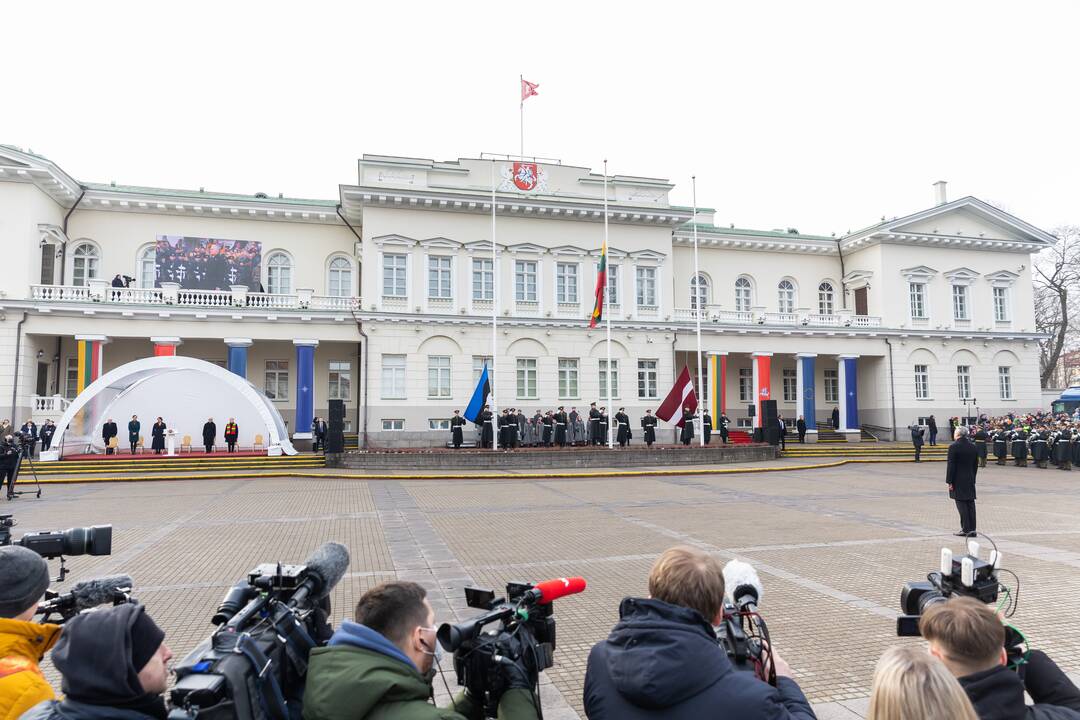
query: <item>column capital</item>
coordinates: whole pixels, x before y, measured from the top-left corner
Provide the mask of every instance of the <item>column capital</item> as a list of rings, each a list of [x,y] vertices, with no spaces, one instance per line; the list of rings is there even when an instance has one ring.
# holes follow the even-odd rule
[[[111,342],[111,338],[105,335],[75,335],[75,341],[84,341],[99,342],[105,344]]]
[[[177,346],[183,343],[182,338],[176,337],[151,337],[150,340],[154,345],[166,345]]]
[[[308,346],[315,347],[319,345],[319,339],[294,339],[293,342],[295,346]]]
[[[840,354],[842,355],[837,355],[837,359],[843,360],[850,359],[857,359],[861,356],[857,354]]]
[[[250,338],[224,338],[224,343],[230,347],[248,347],[253,344],[253,340]]]
[[[707,351],[708,356],[726,356],[729,354],[728,351]]]
[[[815,358],[819,355],[816,353],[796,353],[796,357],[801,358]]]
[[[773,356],[773,352],[758,351],[752,353],[752,357],[769,357]]]

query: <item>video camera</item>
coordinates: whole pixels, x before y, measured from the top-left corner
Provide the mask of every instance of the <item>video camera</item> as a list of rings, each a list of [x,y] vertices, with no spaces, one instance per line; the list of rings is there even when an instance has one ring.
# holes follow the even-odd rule
[[[741,561],[733,560],[726,564],[723,570],[726,591],[721,624],[714,628],[719,644],[725,651],[736,670],[753,672],[758,678],[775,686],[776,678],[767,625],[758,611],[758,604],[763,596],[763,587],[753,566]]]
[[[114,606],[138,602],[131,597],[133,583],[131,577],[126,575],[117,575],[90,579],[75,584],[70,592],[62,594],[50,590],[46,591],[45,600],[39,605],[36,615],[41,615],[40,622],[47,623],[63,624],[84,610],[110,603]]]
[[[315,551],[302,565],[262,564],[253,569],[246,580],[239,581],[227,592],[211,622],[219,628],[176,666],[177,683],[170,693],[171,719],[233,720],[285,720],[299,716],[310,650],[327,642],[332,634],[328,621],[330,610],[329,594],[347,571],[350,557],[345,546],[328,542]]]
[[[472,697],[482,704],[487,717],[496,718],[499,700],[506,689],[500,665],[522,663],[532,684],[537,685],[541,671],[552,667],[556,642],[556,628],[552,602],[563,596],[583,592],[587,582],[579,576],[545,581],[539,583],[511,582],[506,585],[506,598],[497,598],[494,590],[471,587],[464,588],[467,606],[489,611],[459,624],[444,623],[437,631],[437,639],[445,651],[453,653],[453,662],[458,684],[466,688]],[[497,627],[483,629],[493,623],[498,623]]]
[[[897,636],[920,636],[919,621],[921,616],[929,607],[955,596],[971,597],[985,603],[997,602],[1001,590],[1006,593],[1009,604],[1004,616],[1010,617],[1015,610],[1019,594],[1019,580],[1014,572],[1001,568],[1002,556],[991,539],[987,537],[993,547],[986,562],[979,558],[980,544],[973,539],[969,539],[967,545],[968,554],[957,559],[950,548],[942,548],[939,571],[928,573],[926,582],[919,581],[906,583],[901,591],[900,605],[903,614],[897,618]],[[1007,572],[1017,580],[1015,593],[999,581],[999,572]]]
[[[63,582],[68,573],[64,563],[64,556],[77,556],[81,555],[102,556],[111,554],[112,534],[112,525],[103,525],[69,529],[62,531],[51,531],[26,533],[16,541],[12,541],[11,528],[15,526],[16,522],[11,514],[0,514],[0,546],[15,544],[20,545],[34,551],[46,559],[60,558],[60,570],[55,582]]]

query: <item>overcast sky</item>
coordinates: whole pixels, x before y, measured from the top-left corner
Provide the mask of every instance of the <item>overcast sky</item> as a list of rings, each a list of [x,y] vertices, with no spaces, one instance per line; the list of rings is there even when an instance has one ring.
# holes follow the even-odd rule
[[[932,205],[932,181],[949,180],[949,198],[973,194],[1046,229],[1080,221],[1077,72],[1080,2],[965,0],[741,2],[351,2],[149,2],[47,3],[18,0],[4,4],[0,141],[43,153],[80,180],[336,198],[338,184],[356,182],[356,159],[365,152],[445,159],[518,151],[518,74],[540,84],[540,95],[526,102],[525,152],[598,169],[607,156],[611,172],[668,178],[676,184],[672,201],[690,204],[690,175],[698,175],[698,204],[716,208],[719,224],[836,234]]]

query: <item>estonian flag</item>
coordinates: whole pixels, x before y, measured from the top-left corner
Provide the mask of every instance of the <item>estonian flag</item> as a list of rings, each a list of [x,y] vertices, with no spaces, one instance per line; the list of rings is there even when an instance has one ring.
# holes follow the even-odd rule
[[[485,362],[478,384],[464,413],[464,417],[471,422],[478,424],[480,414],[484,407],[487,403],[487,399],[490,394],[491,390],[488,368]]]

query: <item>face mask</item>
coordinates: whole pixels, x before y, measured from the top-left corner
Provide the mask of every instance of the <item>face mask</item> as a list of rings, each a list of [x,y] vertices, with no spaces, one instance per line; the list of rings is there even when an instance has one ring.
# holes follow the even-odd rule
[[[441,667],[441,661],[443,653],[441,646],[433,636],[432,642],[434,650],[427,650],[427,644],[421,641],[425,647],[424,654],[429,655],[433,657],[433,662],[430,668],[423,674],[425,681],[429,684],[433,683],[434,678],[438,671],[437,668]],[[438,629],[434,627],[422,627],[420,631],[430,631],[434,634]]]

